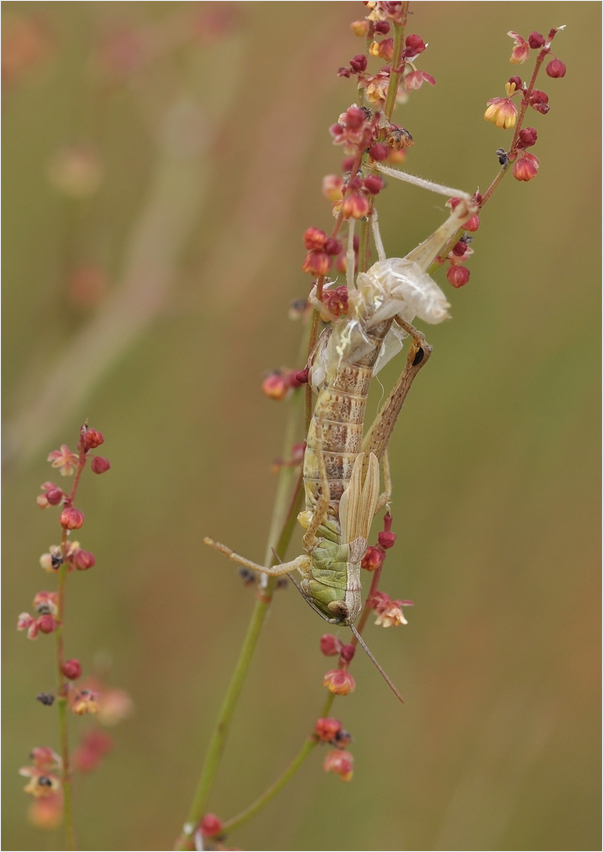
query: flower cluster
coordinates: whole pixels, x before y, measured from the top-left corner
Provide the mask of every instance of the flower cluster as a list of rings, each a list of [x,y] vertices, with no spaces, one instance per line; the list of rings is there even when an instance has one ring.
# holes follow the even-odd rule
[[[323,686],[327,686],[330,692],[336,695],[346,695],[355,690],[355,682],[352,676],[346,669],[353,658],[355,651],[355,645],[351,644],[344,644],[335,636],[331,634],[326,634],[321,637],[320,644],[321,653],[326,656],[339,656],[339,664],[338,668],[327,671],[323,680]]]
[[[314,735],[317,742],[330,744],[335,750],[328,753],[323,764],[324,771],[336,774],[344,781],[350,781],[352,777],[353,757],[346,749],[352,743],[352,737],[344,728],[338,719],[328,717],[318,719],[315,726]]]
[[[512,76],[505,85],[506,97],[496,97],[488,101],[484,118],[502,129],[516,129],[508,154],[503,151],[499,156],[502,166],[506,167],[508,163],[513,163],[513,176],[520,181],[529,181],[535,177],[539,168],[539,159],[532,153],[525,150],[536,143],[537,136],[535,128],[522,128],[523,119],[527,110],[532,109],[545,116],[550,110],[549,97],[544,91],[535,88],[536,79],[541,66],[545,59],[551,55],[551,45],[555,36],[563,27],[551,29],[547,38],[537,32],[532,32],[527,40],[513,30],[507,34],[513,39],[514,45],[510,59],[511,64],[524,64],[530,55],[530,50],[537,51],[535,67],[529,83],[525,84],[519,76]],[[566,65],[554,55],[546,65],[546,74],[552,78],[565,77]],[[519,105],[512,99],[520,98]]]

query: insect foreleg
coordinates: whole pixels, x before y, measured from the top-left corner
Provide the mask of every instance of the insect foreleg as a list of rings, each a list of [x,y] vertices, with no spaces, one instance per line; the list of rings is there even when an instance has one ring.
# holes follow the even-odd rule
[[[272,576],[280,576],[298,569],[302,574],[308,570],[310,563],[310,558],[306,555],[299,556],[295,560],[277,565],[268,567],[260,565],[249,560],[233,551],[225,545],[206,536],[203,540],[204,544],[208,545],[234,561],[250,569]]]
[[[394,178],[399,179],[433,192],[449,197],[463,198],[467,200],[471,200],[471,195],[463,191],[442,185],[419,177],[400,170],[389,167],[376,161],[368,163],[368,167]]]

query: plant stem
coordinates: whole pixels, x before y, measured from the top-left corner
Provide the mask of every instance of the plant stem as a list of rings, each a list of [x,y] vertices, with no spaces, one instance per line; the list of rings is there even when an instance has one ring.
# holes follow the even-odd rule
[[[400,65],[402,50],[402,46],[408,11],[409,2],[403,2],[401,5],[401,24],[394,23],[394,44],[390,75],[390,78],[384,110],[384,114],[390,122],[395,106],[398,87],[402,72]]]
[[[259,589],[245,638],[219,713],[209,745],[189,814],[175,848],[179,850],[190,848],[195,830],[206,811],[207,803],[219,766],[233,714],[253,657],[276,586],[277,578],[269,577],[265,585]],[[284,557],[295,526],[296,516],[301,507],[303,492],[301,472],[288,508],[278,540],[273,544],[279,556]],[[291,468],[282,467],[273,516],[273,521],[281,515],[284,502],[287,497],[286,490],[280,487],[283,477],[288,483],[291,473]],[[297,410],[297,405],[291,405],[286,432],[288,442]],[[284,447],[285,456],[290,450],[290,444]],[[268,550],[271,554],[273,542],[269,541]],[[274,557],[269,562],[274,565]]]
[[[57,705],[59,717],[59,730],[62,765],[62,783],[64,798],[64,819],[68,845],[73,851],[77,848],[73,816],[72,801],[71,773],[67,721],[67,682],[62,670],[64,659],[64,639],[63,635],[65,612],[65,595],[68,563],[63,557],[63,562],[59,569],[58,606],[56,636],[57,688]],[[65,558],[67,544],[67,531],[63,530],[61,549]]]

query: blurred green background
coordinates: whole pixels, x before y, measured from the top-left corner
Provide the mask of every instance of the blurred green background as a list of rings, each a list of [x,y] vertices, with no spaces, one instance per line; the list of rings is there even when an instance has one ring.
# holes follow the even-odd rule
[[[46,836],[28,824],[24,780],[16,774],[34,744],[58,746],[56,713],[33,700],[38,691],[53,689],[53,639],[30,640],[13,630],[17,614],[54,581],[38,568],[38,556],[58,539],[57,514],[36,507],[39,484],[52,476],[45,455],[62,442],[74,446],[83,420],[103,432],[111,471],[99,479],[86,472],[77,503],[87,516],[79,541],[96,555],[97,567],[68,582],[67,652],[90,672],[99,655],[113,662],[108,682],[131,693],[137,712],[113,731],[117,746],[100,769],[77,784],[76,813],[81,849],[170,849],[187,814],[199,766],[254,603],[232,566],[200,543],[208,533],[258,561],[263,558],[276,482],[270,463],[280,455],[287,404],[271,402],[259,392],[265,370],[297,366],[301,327],[286,316],[291,299],[306,295],[310,280],[300,272],[305,227],[331,228],[330,207],[320,193],[322,175],[338,170],[342,151],[333,147],[326,129],[355,98],[354,84],[335,75],[362,46],[347,26],[366,12],[361,3],[4,3],[4,110],[4,849],[63,848],[62,834]],[[511,137],[482,119],[487,99],[503,95],[507,77],[528,70],[509,65],[511,29],[524,35],[566,23],[554,46],[569,70],[564,80],[541,79],[553,107],[546,117],[531,112],[528,123],[538,129],[539,176],[527,185],[507,178],[483,213],[467,287],[454,292],[439,275],[453,306],[453,321],[426,331],[435,353],[411,393],[391,447],[397,541],[381,586],[393,596],[414,599],[408,627],[393,632],[370,628],[365,638],[407,700],[401,708],[366,658],[354,661],[357,692],[335,702],[334,713],[354,735],[355,777],[349,785],[323,773],[317,751],[278,798],[228,841],[243,849],[599,849],[599,321],[600,3],[413,3],[410,29],[430,44],[418,65],[436,77],[394,115],[415,136],[407,170],[462,188],[485,190],[497,169],[494,151]],[[225,819],[249,804],[289,764],[325,700],[320,680],[329,663],[317,651],[324,627],[291,588],[276,599],[240,702],[210,809]],[[378,200],[384,239],[390,256],[401,256],[431,232],[446,215],[440,198],[396,182]],[[387,389],[401,366],[393,362],[382,379]],[[90,722],[73,719],[74,740]]]

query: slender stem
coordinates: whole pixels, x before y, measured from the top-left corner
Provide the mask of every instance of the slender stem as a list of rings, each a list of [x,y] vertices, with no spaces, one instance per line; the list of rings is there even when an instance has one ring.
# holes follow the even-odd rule
[[[259,589],[255,604],[239,656],[223,701],[208,748],[187,820],[175,847],[179,850],[191,848],[192,840],[196,828],[206,811],[207,803],[220,763],[235,708],[243,685],[247,675],[276,586],[276,578],[270,577],[265,586]],[[295,526],[296,516],[301,507],[303,492],[301,473],[297,485],[291,500],[275,549],[279,556],[284,556]],[[275,518],[281,511],[281,503],[286,497],[279,487],[274,512]],[[284,467],[279,475],[288,479],[289,469]],[[296,412],[296,406],[291,406],[289,418],[294,419]],[[270,551],[273,545],[269,542]]]
[[[311,736],[304,743],[300,751],[289,766],[283,773],[256,801],[243,811],[223,824],[221,833],[229,832],[245,823],[257,813],[285,786],[319,742]]]
[[[71,774],[67,718],[67,682],[62,670],[64,659],[64,638],[63,634],[65,613],[65,593],[68,563],[64,557],[59,571],[58,606],[56,635],[57,689],[57,705],[59,717],[59,730],[62,765],[62,783],[64,798],[64,817],[65,827],[69,848],[75,850],[77,847],[73,816]],[[61,544],[63,556],[65,557],[67,542],[67,533],[64,529]]]
[[[401,24],[394,23],[394,45],[388,90],[384,110],[385,115],[390,122],[395,107],[397,92],[403,69],[400,66],[404,34],[408,12],[409,2],[403,2],[401,5]]]
[[[369,261],[369,221],[366,219],[360,221],[360,234],[358,254],[358,272],[364,272],[368,269]]]

